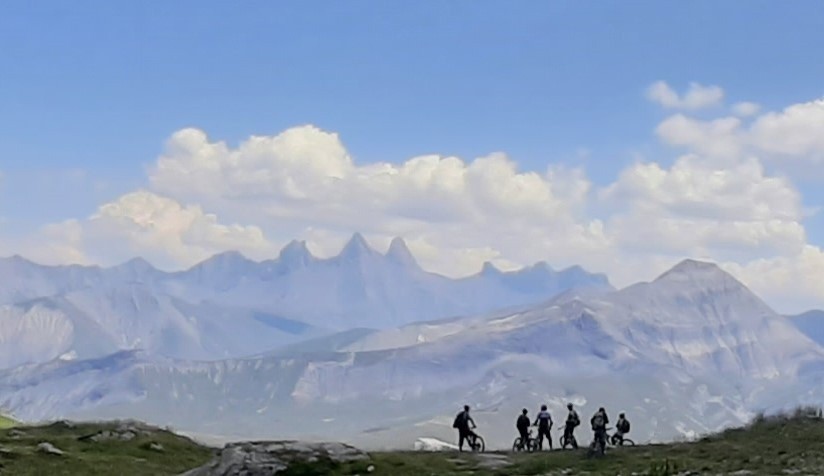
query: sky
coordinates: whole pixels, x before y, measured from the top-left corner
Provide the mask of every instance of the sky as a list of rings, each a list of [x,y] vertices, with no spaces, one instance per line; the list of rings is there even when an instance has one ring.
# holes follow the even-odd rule
[[[237,250],[256,260],[274,257],[289,240],[302,239],[318,256],[333,256],[354,231],[362,232],[374,247],[383,251],[393,236],[403,236],[424,268],[454,277],[476,273],[486,260],[505,270],[544,260],[558,269],[576,264],[607,275],[618,286],[651,279],[685,257],[716,261],[783,312],[824,306],[824,129],[824,12],[819,1],[546,1],[309,1],[295,2],[129,1],[27,2],[11,0],[0,3],[0,256],[19,254],[44,264],[115,264],[140,255],[162,269],[182,269],[223,250]]]

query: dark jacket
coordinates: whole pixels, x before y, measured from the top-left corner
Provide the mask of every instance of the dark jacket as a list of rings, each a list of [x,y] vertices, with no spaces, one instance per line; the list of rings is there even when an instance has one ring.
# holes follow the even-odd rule
[[[528,417],[527,416],[523,414],[519,416],[517,420],[516,427],[519,430],[524,430],[528,429],[530,425],[530,421]]]
[[[474,427],[474,422],[468,412],[462,410],[456,417],[452,427],[464,431],[470,430],[470,421]]]

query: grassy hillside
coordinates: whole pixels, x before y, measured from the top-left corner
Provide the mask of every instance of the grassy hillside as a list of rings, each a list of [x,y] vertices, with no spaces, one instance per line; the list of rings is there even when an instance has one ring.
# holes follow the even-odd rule
[[[603,458],[587,458],[584,450],[531,454],[492,453],[479,455],[453,452],[435,453],[395,452],[371,454],[371,461],[342,465],[314,463],[292,468],[283,474],[287,476],[356,475],[426,476],[431,475],[461,476],[546,475],[646,475],[651,476],[704,474],[799,475],[824,474],[824,420],[799,413],[791,416],[758,419],[747,427],[728,431],[696,442],[612,449]],[[94,442],[85,437],[116,428],[117,423],[69,425],[59,423],[43,427],[21,427],[0,431],[0,474],[29,475],[173,475],[201,465],[209,460],[214,452],[180,436],[158,429],[126,441],[116,440]],[[35,448],[46,440],[66,453],[61,456],[40,453]]]
[[[4,416],[0,413],[0,430],[5,429],[11,428],[17,424],[16,421],[8,417]]]
[[[109,431],[116,432],[119,425],[115,423],[90,423],[78,424],[56,423],[46,426],[34,427],[20,426],[0,431],[0,474],[25,476],[30,475],[143,475],[147,476],[174,475],[203,464],[211,459],[213,450],[201,446],[188,439],[160,429],[153,429],[124,442],[118,439],[95,441],[81,439]],[[37,450],[38,444],[48,442],[58,449],[64,451],[63,455],[46,454]]]

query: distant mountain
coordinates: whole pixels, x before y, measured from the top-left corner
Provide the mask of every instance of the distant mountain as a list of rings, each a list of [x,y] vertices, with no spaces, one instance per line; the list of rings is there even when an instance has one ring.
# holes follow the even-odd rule
[[[311,254],[303,242],[292,242],[283,249],[278,259],[256,263],[233,253],[219,255],[187,271],[175,274],[166,283],[171,292],[187,300],[198,301],[207,298],[219,303],[270,311],[321,327],[343,330],[361,327],[383,329],[419,321],[477,314],[514,306],[539,303],[571,289],[612,290],[605,275],[589,273],[579,267],[556,271],[543,262],[514,272],[501,272],[488,263],[479,274],[456,280],[422,270],[402,239],[397,238],[392,241],[386,255],[372,249],[361,235],[356,233],[336,257],[320,260]]]
[[[199,433],[247,438],[309,438],[343,439],[368,447],[410,447],[421,437],[452,441],[451,417],[463,403],[471,404],[480,430],[491,447],[504,448],[512,443],[514,420],[522,407],[533,409],[545,402],[557,420],[563,418],[566,401],[575,403],[585,418],[601,405],[613,416],[625,410],[633,423],[633,438],[642,441],[689,437],[745,422],[756,412],[824,399],[824,350],[772,310],[742,284],[713,264],[686,260],[653,281],[606,293],[568,292],[531,309],[407,325],[395,329],[351,331],[251,358],[209,362],[174,361],[139,352],[118,353],[101,359],[68,362],[58,361],[0,372],[0,406],[27,420],[64,417],[135,417]],[[586,426],[579,430],[579,438],[588,442]]]
[[[820,310],[811,310],[801,314],[789,317],[798,329],[820,345],[824,345],[824,311]]]
[[[513,306],[539,303],[571,289],[598,291],[611,289],[606,277],[575,268],[557,271],[542,263],[516,272],[503,273],[488,266],[476,276],[455,280],[421,270],[402,238],[393,240],[385,255],[371,249],[362,236],[356,233],[337,256],[325,260],[314,257],[303,242],[295,241],[284,247],[277,259],[255,262],[236,252],[221,253],[185,271],[166,273],[138,258],[110,268],[75,266],[43,266],[16,256],[0,260],[0,368],[48,361],[55,358],[78,359],[101,357],[120,350],[142,349],[150,354],[190,360],[215,360],[256,354],[337,331],[360,328],[388,328],[412,322],[481,313]]]

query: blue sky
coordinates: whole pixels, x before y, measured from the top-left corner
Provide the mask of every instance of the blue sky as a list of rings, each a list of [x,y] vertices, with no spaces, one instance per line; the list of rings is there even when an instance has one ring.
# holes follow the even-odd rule
[[[130,1],[2,2],[0,10],[0,210],[5,235],[20,237],[50,223],[89,216],[100,204],[147,185],[147,174],[172,133],[193,126],[234,147],[251,135],[272,135],[306,123],[337,134],[357,164],[388,162],[398,164],[420,154],[456,155],[468,161],[501,150],[523,170],[544,173],[550,164],[583,167],[592,184],[605,187],[641,156],[667,167],[682,153],[656,138],[655,127],[673,112],[645,98],[649,85],[662,79],[680,93],[692,82],[723,87],[725,105],[751,100],[770,112],[824,96],[824,12],[819,1],[708,1],[562,1],[276,2]],[[822,203],[821,184],[802,173],[791,177],[809,208]],[[824,244],[824,223],[817,216],[803,220],[811,245]],[[689,112],[699,120],[725,115],[722,105]],[[769,173],[783,174],[781,167],[765,161]]]

